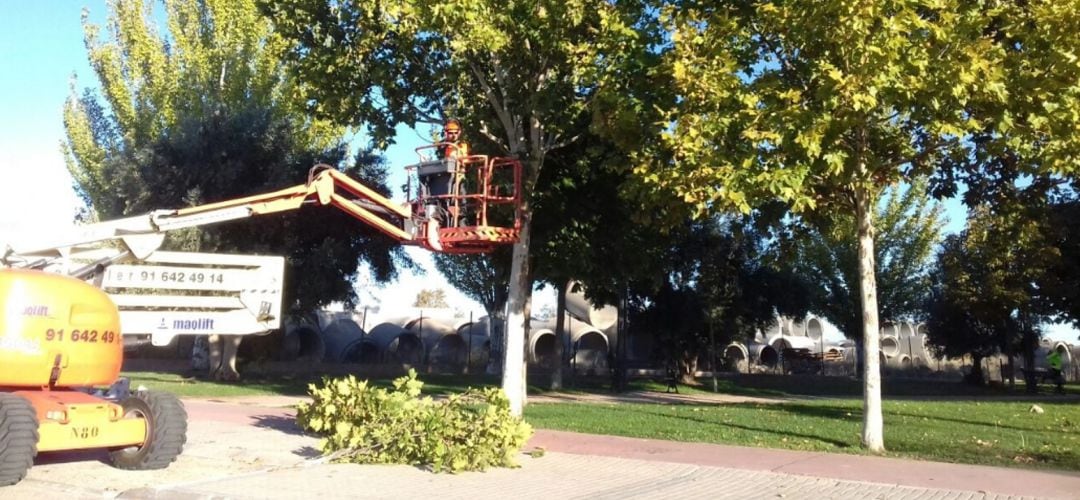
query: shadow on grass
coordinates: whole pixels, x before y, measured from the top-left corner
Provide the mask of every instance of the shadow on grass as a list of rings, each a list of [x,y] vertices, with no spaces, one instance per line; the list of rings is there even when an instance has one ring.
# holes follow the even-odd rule
[[[668,412],[641,410],[638,406],[624,409],[629,412],[658,417],[678,419],[716,427],[735,428],[758,433],[763,433],[786,437],[791,437],[817,441],[829,444],[838,448],[850,448],[852,444],[822,435],[793,432],[789,429],[780,429],[729,422],[718,422],[684,414],[674,415]],[[850,412],[846,409],[824,409],[813,406],[793,405],[795,408],[785,408],[786,412],[798,415],[831,418],[852,418],[845,415]],[[733,405],[748,408],[759,408],[754,405]],[[777,410],[772,405],[769,410]]]
[[[1022,432],[1038,432],[1042,429],[1031,427],[1023,427],[1012,425],[1001,424],[996,422],[992,422],[949,417],[945,416],[929,414],[923,414],[890,410],[883,410],[885,416],[909,417],[915,419],[925,419],[951,423],[986,427],[994,429],[1011,430]]]

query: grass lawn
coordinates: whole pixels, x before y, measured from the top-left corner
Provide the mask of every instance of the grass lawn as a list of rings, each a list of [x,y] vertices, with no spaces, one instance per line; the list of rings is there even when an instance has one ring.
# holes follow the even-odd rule
[[[126,371],[120,374],[130,379],[132,387],[145,386],[149,389],[172,393],[182,397],[222,397],[276,395],[303,396],[308,394],[308,385],[312,383],[320,384],[324,376],[311,374],[295,375],[273,375],[269,376],[245,375],[240,382],[220,382],[168,372]],[[428,374],[420,376],[425,384],[422,391],[426,394],[436,395],[460,392],[471,386],[499,386],[499,380],[493,377],[441,375]],[[392,378],[371,379],[373,385],[387,387],[391,385]]]
[[[532,404],[526,407],[526,419],[537,428],[648,438],[843,453],[860,453],[861,416],[860,381],[841,378],[805,378],[770,376],[755,376],[719,379],[720,392],[739,395],[792,397],[800,395],[827,398],[772,404],[677,405],[652,404],[556,403]],[[1029,411],[1033,403],[1022,395],[1022,389],[968,387],[956,382],[885,380],[885,439],[888,455],[950,462],[1073,470],[1080,470],[1080,404],[1044,398],[1036,403],[1046,411],[1040,415]],[[321,381],[322,375],[246,375],[242,382],[226,383],[189,378],[173,373],[134,371],[124,373],[136,388],[140,385],[186,397],[220,397],[262,395],[306,395],[308,383]],[[469,386],[496,386],[500,381],[496,377],[422,374],[425,394],[455,393]],[[578,381],[570,393],[610,393],[605,380]],[[641,379],[630,382],[630,391],[665,392],[664,382]],[[701,386],[679,386],[682,394],[710,394],[711,380],[704,380]],[[378,385],[389,386],[389,377],[372,381]],[[530,394],[544,393],[541,387],[531,386]],[[1077,385],[1070,386],[1070,393],[1077,393]]]
[[[177,373],[140,371],[121,372],[121,376],[129,378],[133,389],[143,385],[152,390],[171,393],[181,397],[223,397],[273,395],[294,395],[298,396],[307,394],[307,385],[309,381],[306,377],[245,377],[241,382],[219,382],[185,376]]]
[[[535,404],[526,407],[526,419],[535,427],[579,432],[682,441],[701,442],[842,453],[861,453],[861,402],[853,400],[823,400],[778,404],[679,405],[567,403]],[[1015,401],[884,401],[885,439],[888,455],[949,462],[1080,470],[1080,405],[1073,403],[1038,403],[1046,412],[1041,414],[1029,412],[1032,403]]]

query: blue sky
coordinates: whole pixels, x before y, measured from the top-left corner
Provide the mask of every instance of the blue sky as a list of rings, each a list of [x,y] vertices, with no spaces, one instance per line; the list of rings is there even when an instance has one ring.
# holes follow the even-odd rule
[[[78,205],[59,149],[63,138],[62,107],[74,80],[78,89],[97,85],[86,58],[81,23],[82,8],[87,8],[92,22],[100,24],[105,20],[106,2],[102,0],[75,2],[59,0],[20,1],[0,0],[0,157],[0,235],[7,231],[63,227],[69,223]],[[441,285],[451,296],[452,305],[467,312],[479,307],[450,288],[436,271],[423,276],[404,276],[399,284],[377,291],[384,304],[410,302],[418,289]],[[421,134],[403,129],[397,137],[400,143],[386,152],[391,171],[399,171],[406,164],[416,160],[412,149],[422,144]],[[955,199],[946,203],[949,233],[962,229],[964,217],[962,205]],[[1077,336],[1074,330],[1054,329],[1051,336],[1075,342]],[[429,265],[430,257],[425,251],[410,252],[424,265]],[[390,180],[392,188],[401,185],[402,181]]]

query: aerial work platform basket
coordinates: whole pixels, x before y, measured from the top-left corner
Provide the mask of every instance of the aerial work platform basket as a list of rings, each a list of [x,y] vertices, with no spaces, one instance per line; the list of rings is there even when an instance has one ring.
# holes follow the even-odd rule
[[[518,159],[480,155],[472,155],[459,157],[437,158],[435,153],[441,148],[447,147],[449,143],[438,143],[416,149],[421,162],[406,167],[408,177],[406,192],[414,219],[425,222],[431,233],[424,239],[429,247],[436,240],[444,253],[487,253],[500,245],[516,242],[521,230],[521,185],[522,167]]]

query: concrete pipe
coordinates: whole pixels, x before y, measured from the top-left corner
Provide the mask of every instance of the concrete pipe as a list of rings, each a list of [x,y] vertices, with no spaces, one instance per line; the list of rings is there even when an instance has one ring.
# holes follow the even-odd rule
[[[583,288],[579,287],[579,291],[573,292],[576,283],[572,283],[567,285],[566,300],[566,311],[579,320],[587,323],[598,330],[607,330],[616,325],[618,318],[618,311],[616,307],[612,306],[608,306],[596,307],[585,298]]]
[[[1072,355],[1070,347],[1068,343],[1062,341],[1058,341],[1053,344],[1053,349],[1057,351],[1061,354],[1063,363],[1070,363]]]
[[[474,325],[474,331],[480,331],[492,338],[498,337],[504,329],[504,320],[497,318],[492,318],[488,316],[485,316],[478,319]]]
[[[782,330],[779,317],[774,322],[767,327],[764,331],[759,330],[755,332],[755,335],[752,343],[759,344],[765,344],[767,339],[780,335]]]
[[[932,357],[930,352],[926,344],[927,340],[926,336],[914,332],[913,336],[903,340],[904,345],[902,346],[907,354],[909,354],[912,358],[919,357],[925,359]]]
[[[883,335],[880,340],[880,347],[882,355],[888,358],[892,358],[900,354],[901,348],[900,341],[893,335]]]
[[[363,349],[362,345],[366,337],[365,332],[350,317],[340,317],[340,319],[332,320],[323,330],[323,341],[325,345],[324,361],[340,363],[345,362],[356,362],[360,360]]]
[[[282,361],[318,362],[322,360],[326,352],[324,343],[318,326],[306,321],[290,321],[286,322],[280,357]]]
[[[458,334],[456,329],[452,325],[433,318],[425,318],[412,323],[408,329],[418,334],[427,350],[427,359],[430,364],[442,369],[457,370],[465,366],[468,355],[468,346],[465,339]]]
[[[419,316],[411,315],[406,316],[398,316],[385,319],[382,323],[386,323],[395,325],[404,328],[411,322],[417,319]]]
[[[556,336],[554,331],[548,328],[540,327],[542,328],[531,328],[529,333],[528,342],[528,359],[531,364],[547,367],[554,367],[555,359],[555,354]]]
[[[881,326],[880,330],[880,334],[882,338],[887,337],[897,337],[899,328],[898,328],[897,324],[889,322],[891,323],[885,323]]]
[[[807,328],[807,323],[805,318],[803,319],[789,319],[789,327],[790,335],[796,337],[808,337]]]
[[[368,336],[378,349],[382,360],[415,366],[419,365],[423,361],[424,345],[420,337],[415,333],[393,323],[381,323],[372,328]]]
[[[896,358],[895,366],[902,370],[910,370],[912,367],[912,357],[906,354],[901,354]]]
[[[485,340],[478,345],[474,343],[471,357],[470,358],[470,367],[484,367],[488,365],[491,351],[491,341],[484,336]],[[473,342],[477,342],[475,338]]]
[[[465,367],[469,357],[468,346],[465,339],[454,333],[442,337],[432,342],[428,352],[428,359],[429,363],[439,369],[445,370],[458,371]]]
[[[822,322],[817,318],[808,318],[806,322],[806,336],[816,342],[820,342],[824,334]]]
[[[907,355],[909,358],[920,354],[919,346],[915,344],[917,343],[914,325],[909,322],[901,322],[897,324],[897,339],[900,349],[900,354]]]
[[[785,349],[808,349],[813,351],[819,344],[808,337],[802,336],[789,336],[786,335],[770,338],[768,344],[779,352]]]
[[[855,347],[845,347],[843,351],[844,361],[846,363],[854,363],[858,355],[858,349]]]
[[[749,352],[746,346],[740,343],[730,343],[724,350],[723,357],[726,369],[733,372],[743,373],[747,370],[749,359]]]
[[[455,326],[455,328],[458,334],[464,337],[476,334],[482,333],[482,329],[480,325],[476,322],[465,321]]]
[[[581,322],[573,322],[570,327],[571,352],[573,353],[572,366],[578,372],[591,375],[602,374],[607,371],[609,346],[608,337],[598,329]]]
[[[906,339],[915,336],[915,327],[909,322],[901,322],[899,325],[898,337],[901,339]]]
[[[777,350],[768,344],[760,343],[762,344],[755,343],[747,347],[750,355],[750,359],[759,365],[771,368],[776,366],[779,362],[779,354]]]
[[[457,328],[457,333],[465,342],[467,349],[471,349],[468,361],[473,365],[477,365],[479,359],[483,359],[485,364],[490,352],[490,339],[487,335],[487,326],[479,322],[466,322]]]

